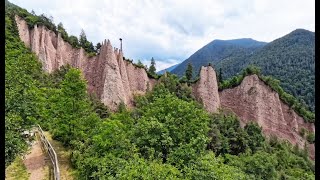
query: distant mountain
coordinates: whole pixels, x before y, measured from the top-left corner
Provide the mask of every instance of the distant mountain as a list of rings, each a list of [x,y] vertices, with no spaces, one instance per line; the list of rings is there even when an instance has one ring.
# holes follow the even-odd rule
[[[223,40],[214,40],[196,52],[174,69],[171,72],[181,76],[183,75],[188,63],[191,62],[195,70],[194,75],[197,75],[199,68],[203,65],[208,65],[208,63],[212,63],[217,71],[222,70],[224,80],[225,79],[235,75],[250,64],[253,64],[261,68],[262,73],[265,75],[270,75],[280,80],[281,84],[285,91],[295,96],[308,106],[309,106],[311,111],[314,111],[314,104],[315,92],[314,88],[315,76],[315,36],[314,32],[302,29],[298,29],[284,36],[269,43],[261,42],[246,38],[247,39]]]
[[[244,39],[224,40],[215,40],[209,43],[200,49],[183,62],[173,70],[171,72],[181,76],[183,75],[189,62],[193,65],[195,71],[194,72],[195,76],[199,71],[201,66],[206,65],[209,63],[216,64],[220,61],[229,58],[242,60],[244,59],[255,51],[261,48],[268,43],[264,42],[261,42],[248,38],[242,38]]]
[[[158,71],[157,74],[162,75],[160,74],[164,74],[164,72],[167,72],[165,71],[170,72],[178,66],[180,64],[175,64],[177,65],[174,65],[168,68]]]
[[[262,48],[256,51],[244,60],[231,57],[225,59],[215,64],[215,67],[218,71],[221,67],[223,73],[223,77],[226,78],[230,77],[240,72],[244,68],[250,64],[253,64],[261,68],[262,73],[265,75],[270,75],[280,80],[282,88],[288,92],[301,100],[310,107],[313,112],[314,110],[314,104],[315,92],[314,88],[315,78],[315,36],[314,32],[302,29],[297,29],[290,33],[269,43]]]

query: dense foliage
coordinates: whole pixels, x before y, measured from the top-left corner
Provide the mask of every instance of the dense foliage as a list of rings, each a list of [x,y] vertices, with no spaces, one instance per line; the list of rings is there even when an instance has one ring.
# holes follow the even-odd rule
[[[30,52],[30,50],[26,48],[19,38],[16,25],[14,22],[14,16],[8,11],[6,11],[5,22],[5,75],[5,133],[5,164],[6,166],[14,160],[16,156],[25,150],[26,144],[22,137],[21,133],[26,129],[30,127],[39,116],[39,94],[41,94],[38,87],[43,86],[39,80],[43,78],[43,74],[41,72],[41,65],[37,60],[36,56]]]
[[[308,158],[307,152],[273,139],[267,142],[261,133],[261,128],[253,123],[249,123],[243,130],[239,124],[239,120],[233,115],[221,113],[212,115],[208,114],[199,104],[192,99],[190,88],[186,83],[181,83],[177,76],[169,74],[161,77],[158,84],[144,96],[136,96],[135,101],[136,108],[129,110],[122,104],[118,112],[112,113],[93,96],[89,96],[86,91],[86,83],[79,70],[69,67],[63,67],[49,75],[42,72],[40,64],[34,55],[23,44],[19,38],[12,14],[6,12],[6,81],[5,108],[6,134],[5,155],[6,167],[18,155],[25,150],[25,144],[20,132],[37,123],[49,130],[55,139],[60,141],[72,151],[71,161],[77,172],[77,179],[255,179],[259,178],[276,179],[314,179],[314,164]]]

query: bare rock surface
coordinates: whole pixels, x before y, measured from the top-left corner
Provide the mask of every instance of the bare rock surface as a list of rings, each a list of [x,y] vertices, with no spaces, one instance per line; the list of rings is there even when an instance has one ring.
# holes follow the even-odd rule
[[[193,85],[192,90],[193,88],[193,93],[197,100],[203,103],[205,109],[210,112],[216,112],[217,110],[220,106],[220,99],[218,91],[218,86],[217,81],[216,74],[214,70],[211,66],[205,67],[202,66],[200,72],[200,79]]]
[[[288,140],[291,144],[298,144],[300,148],[304,147],[306,140],[299,135],[299,129],[304,128],[312,132],[315,132],[314,124],[304,122],[303,118],[296,114],[296,113],[280,100],[278,93],[274,91],[262,81],[261,81],[257,75],[252,75],[244,78],[244,79],[240,85],[231,89],[226,89],[219,93],[220,94],[221,106],[230,109],[241,118],[242,126],[250,121],[255,121],[262,127],[263,131],[267,136],[274,135],[279,138]],[[309,145],[310,155],[314,159],[314,145]]]
[[[109,40],[103,42],[100,52],[97,56],[89,57],[87,53],[81,48],[80,49],[74,48],[67,42],[62,39],[60,34],[57,35],[52,31],[43,26],[39,26],[35,25],[32,29],[29,29],[26,21],[17,16],[15,18],[21,40],[38,56],[43,66],[43,70],[50,73],[62,66],[68,64],[83,71],[84,78],[88,81],[87,89],[91,93],[95,93],[101,101],[113,110],[115,110],[121,102],[129,106],[132,106],[132,99],[134,94],[144,94],[148,88],[152,88],[156,80],[149,78],[144,68],[140,68],[133,65],[133,64],[123,60],[123,52],[115,48],[113,48]]]

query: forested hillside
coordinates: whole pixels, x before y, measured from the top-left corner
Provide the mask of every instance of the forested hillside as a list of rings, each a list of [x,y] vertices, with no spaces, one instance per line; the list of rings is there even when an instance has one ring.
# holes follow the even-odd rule
[[[261,127],[254,123],[250,123],[241,129],[238,118],[234,115],[222,111],[215,114],[208,114],[199,103],[194,100],[191,94],[191,89],[187,84],[179,82],[178,76],[172,75],[162,76],[156,86],[144,96],[136,96],[134,109],[127,109],[124,105],[120,105],[117,112],[111,112],[92,95],[87,94],[86,82],[83,78],[80,70],[68,67],[63,67],[51,74],[44,73],[36,56],[27,49],[19,38],[18,32],[14,20],[14,14],[23,10],[6,2],[5,49],[5,140],[5,161],[7,167],[14,158],[25,151],[26,145],[20,133],[31,126],[38,123],[52,133],[54,138],[72,150],[72,164],[77,172],[77,179],[315,179],[314,162],[310,161],[307,151],[278,140],[274,136],[267,140],[261,132]]]
[[[164,74],[164,72],[170,72],[180,64],[176,64],[176,65],[171,66],[167,68],[157,72],[157,74],[161,74],[159,75]]]
[[[300,99],[302,103],[307,105],[314,112],[315,96],[315,36],[313,32],[301,29],[297,29],[289,34],[272,42],[267,44],[266,46],[252,54],[250,57],[244,60],[232,58],[228,58],[219,62],[215,66],[217,70],[222,70],[223,78],[228,78],[235,75],[250,64],[260,67],[263,75],[269,75],[279,80],[281,85],[285,91]]]
[[[269,75],[279,80],[281,86],[285,91],[299,99],[301,103],[307,106],[310,110],[314,112],[315,99],[314,81],[315,83],[315,55],[315,38],[314,33],[303,29],[298,29],[284,36],[269,43],[268,44],[250,39],[226,40],[227,41],[215,40],[197,51],[172,71],[179,76],[183,76],[189,62],[194,68],[194,78],[197,78],[199,67],[207,65],[210,63],[214,65],[217,72],[222,71],[222,78],[226,79],[239,74],[244,69],[249,65],[255,65],[261,68],[262,74],[267,76]]]
[[[250,39],[244,38],[246,39],[224,40],[215,40],[209,43],[205,46],[193,54],[187,59],[180,64],[173,70],[171,72],[179,76],[183,76],[187,67],[188,63],[192,64],[194,68],[194,77],[198,74],[201,66],[205,66],[209,64],[209,63],[213,64],[217,64],[218,62],[228,58],[240,60],[240,61],[245,59],[251,54],[258,49],[262,47],[267,43],[261,42]]]

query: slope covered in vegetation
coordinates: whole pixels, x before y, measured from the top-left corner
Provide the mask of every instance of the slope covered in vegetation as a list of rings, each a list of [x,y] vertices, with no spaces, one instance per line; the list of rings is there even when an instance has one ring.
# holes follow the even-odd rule
[[[36,57],[24,45],[19,38],[13,15],[12,6],[6,4],[6,70],[5,85],[6,91],[5,117],[6,127],[5,161],[7,166],[24,150],[25,144],[20,134],[24,130],[37,123],[48,130],[53,134],[53,138],[61,142],[72,150],[71,161],[77,172],[77,179],[258,179],[280,179],[314,179],[314,163],[309,160],[307,152],[275,139],[266,140],[261,133],[261,129],[257,124],[249,123],[244,129],[240,127],[238,118],[227,113],[209,114],[198,103],[193,100],[190,87],[186,84],[179,82],[177,76],[168,74],[160,78],[158,85],[144,96],[137,96],[135,100],[136,109],[127,110],[124,105],[119,106],[118,112],[112,113],[102,104],[86,93],[86,83],[79,70],[68,67],[63,67],[51,74],[46,74],[41,70],[41,66]]]
[[[251,56],[243,60],[238,60],[233,58],[220,61],[215,67],[220,70],[221,67],[224,78],[229,78],[239,73],[247,66],[251,64],[261,68],[261,73],[266,76],[271,76],[276,79],[280,80],[280,85],[284,90],[297,98],[303,104],[307,105],[309,110],[314,111],[315,99],[315,37],[314,33],[303,29],[298,29],[284,36],[269,43],[261,49],[252,54]]]
[[[194,77],[196,77],[201,66],[205,66],[209,63],[213,64],[217,71],[222,71],[223,79],[227,79],[238,74],[249,65],[254,65],[260,67],[263,75],[272,77],[280,80],[280,85],[285,91],[294,96],[303,104],[307,106],[309,111],[310,110],[314,112],[315,98],[315,37],[314,32],[302,29],[298,29],[286,35],[269,43],[265,43],[247,39],[231,40],[222,41],[220,40],[215,40],[200,49],[171,71],[179,76],[183,76],[188,64],[191,63],[194,68]]]
[[[179,76],[183,76],[187,68],[188,63],[191,63],[194,67],[195,70],[194,75],[195,77],[197,75],[201,67],[209,64],[207,63],[215,64],[228,58],[236,59],[241,61],[249,57],[251,53],[263,47],[267,43],[244,38],[245,39],[225,40],[214,40],[203,47],[193,54],[187,59],[181,63],[175,68],[171,72],[176,74]]]

